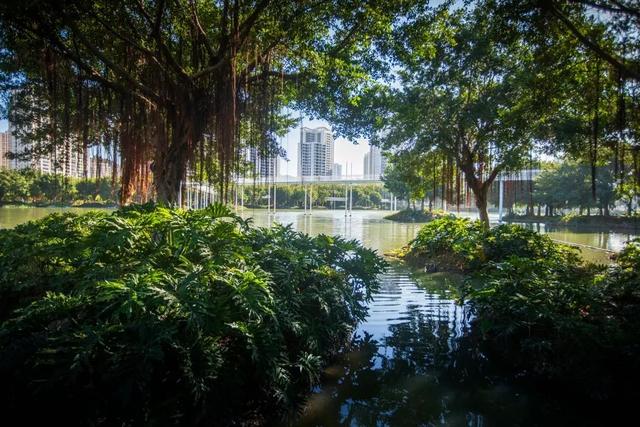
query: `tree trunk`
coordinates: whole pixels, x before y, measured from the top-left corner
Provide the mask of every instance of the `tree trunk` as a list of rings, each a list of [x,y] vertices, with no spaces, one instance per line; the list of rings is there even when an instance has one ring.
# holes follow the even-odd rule
[[[490,178],[483,182],[476,175],[476,171],[473,159],[469,156],[467,156],[459,161],[459,167],[464,173],[468,186],[472,191],[474,195],[477,209],[479,214],[479,218],[482,222],[485,228],[489,228],[490,224],[487,207],[488,193],[491,185],[498,173],[499,169],[497,168],[490,174]]]
[[[189,151],[185,140],[178,145],[172,144],[166,154],[161,154],[160,159],[154,166],[153,170],[158,203],[173,206],[177,204],[179,198],[178,195],[181,190],[183,181],[186,176],[187,163]]]
[[[472,190],[474,193],[476,201],[476,206],[478,210],[480,220],[481,220],[485,228],[489,228],[490,223],[488,214],[487,205],[487,200],[488,186],[479,186],[479,188],[472,187]]]
[[[189,158],[193,144],[194,126],[190,114],[177,114],[173,121],[171,141],[166,150],[156,150],[156,160],[153,168],[154,178],[157,195],[157,201],[162,204],[173,206],[177,204],[183,181],[186,177]],[[165,135],[158,135],[160,144],[166,141]]]

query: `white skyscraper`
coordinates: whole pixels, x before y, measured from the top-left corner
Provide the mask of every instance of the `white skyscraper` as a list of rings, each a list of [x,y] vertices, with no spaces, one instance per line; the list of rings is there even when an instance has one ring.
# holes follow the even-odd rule
[[[325,127],[311,128],[302,127],[299,146],[298,165],[298,175],[302,177],[327,176],[331,176],[333,171],[334,159],[334,142],[331,130]]]
[[[6,157],[7,153],[11,152],[11,137],[10,132],[6,131],[4,132],[0,132],[0,169],[11,169],[11,160]]]
[[[334,163],[333,166],[332,176],[338,178],[340,178],[342,175],[342,165],[338,163]]]
[[[251,147],[249,150],[249,162],[253,165],[256,177],[268,177],[277,176],[279,173],[279,165],[278,159],[276,155],[266,156],[262,155],[257,147]]]
[[[378,147],[371,146],[369,152],[365,153],[364,160],[364,178],[369,179],[376,180],[380,178],[384,171],[386,164],[386,158],[382,154]]]
[[[18,170],[28,168],[43,174],[58,173],[70,177],[83,177],[83,156],[79,148],[73,147],[71,143],[68,143],[63,146],[59,146],[54,149],[52,153],[47,153],[34,156],[30,160],[14,159],[10,160],[10,168]],[[32,150],[39,147],[34,147],[22,141],[20,138],[15,136],[15,129],[9,121],[9,151],[15,154],[25,153],[28,150]]]

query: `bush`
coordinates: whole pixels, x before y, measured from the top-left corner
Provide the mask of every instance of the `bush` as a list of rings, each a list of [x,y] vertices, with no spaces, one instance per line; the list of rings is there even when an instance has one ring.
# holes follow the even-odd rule
[[[443,217],[430,222],[421,228],[415,239],[410,242],[408,248],[407,259],[414,263],[422,264],[433,261],[448,269],[464,269],[471,263],[482,257],[480,242],[484,231],[480,222],[473,222],[466,218]]]
[[[60,214],[0,232],[0,373],[3,379],[1,400],[6,416],[19,415],[28,421],[56,420],[71,424],[228,424],[270,414],[280,414],[292,408],[300,394],[307,392],[332,354],[344,346],[355,324],[362,319],[384,262],[373,252],[352,241],[324,236],[312,238],[286,228],[254,229],[219,204],[200,211],[179,211],[149,205],[125,208],[114,213]]]
[[[444,218],[434,221],[424,226],[407,250],[406,258],[422,265],[444,259],[457,261],[444,266],[454,266],[468,273],[463,289],[463,295],[472,309],[474,329],[489,359],[509,368],[515,375],[570,384],[572,388],[603,398],[623,395],[625,391],[634,390],[640,374],[640,239],[629,243],[619,255],[615,265],[608,267],[585,264],[575,249],[555,243],[547,236],[513,225],[503,225],[487,230],[469,220]]]
[[[454,215],[441,210],[427,211],[410,209],[408,208],[395,213],[384,217],[386,219],[394,221],[403,222],[428,222],[440,218],[444,217],[455,218]]]
[[[505,224],[489,229],[484,228],[480,221],[472,221],[466,218],[444,217],[432,221],[421,228],[415,239],[411,241],[406,250],[405,259],[420,266],[434,262],[440,264],[441,268],[457,270],[475,270],[490,261],[501,261],[510,256],[541,258],[551,257],[564,259],[567,263],[580,263],[577,251],[566,246],[554,243],[549,237],[516,225]]]

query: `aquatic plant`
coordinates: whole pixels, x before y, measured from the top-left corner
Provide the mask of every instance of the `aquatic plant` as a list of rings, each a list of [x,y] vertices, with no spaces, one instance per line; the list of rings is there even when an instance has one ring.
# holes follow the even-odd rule
[[[3,379],[1,406],[8,417],[18,413],[23,420],[62,420],[70,424],[162,425],[167,424],[231,424],[280,415],[295,408],[300,395],[308,391],[328,359],[346,344],[356,323],[362,320],[384,262],[373,252],[355,242],[327,236],[309,237],[282,226],[271,229],[254,228],[220,204],[198,211],[182,211],[147,205],[126,208],[113,213],[57,214],[0,233],[0,373]]]

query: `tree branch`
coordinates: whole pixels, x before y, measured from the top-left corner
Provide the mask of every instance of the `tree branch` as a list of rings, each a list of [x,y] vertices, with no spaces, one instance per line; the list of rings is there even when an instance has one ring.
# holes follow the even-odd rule
[[[640,80],[640,71],[632,69],[609,53],[597,43],[592,40],[581,32],[573,22],[556,6],[555,2],[550,2],[550,9],[553,15],[555,15],[577,39],[593,52],[611,65],[622,74],[627,77],[631,78],[635,80]]]
[[[595,1],[581,0],[568,0],[571,2],[580,4],[598,9],[609,12],[630,15],[637,17],[635,18],[640,18],[640,10],[634,9],[626,5],[621,2],[613,0],[611,2],[614,6]]]
[[[83,45],[111,70],[120,75],[123,79],[127,81],[148,97],[158,103],[162,102],[162,97],[149,88],[144,85],[123,68],[108,58],[98,49],[90,43],[83,33],[79,30],[74,22],[68,22],[69,27]]]

